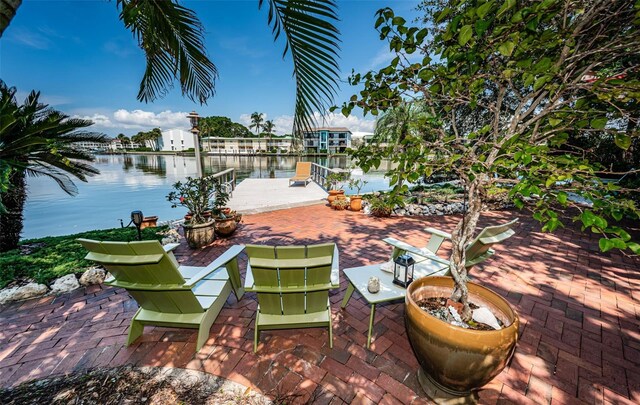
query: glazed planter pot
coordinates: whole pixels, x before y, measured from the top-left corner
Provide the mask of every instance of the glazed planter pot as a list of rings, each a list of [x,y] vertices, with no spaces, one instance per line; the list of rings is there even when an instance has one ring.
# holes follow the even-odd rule
[[[418,379],[426,393],[437,402],[445,402],[455,397],[461,400],[473,398],[473,391],[479,389],[490,381],[502,371],[514,353],[518,336],[519,318],[505,299],[485,287],[469,282],[469,301],[481,306],[487,306],[505,326],[502,330],[483,331],[471,330],[452,325],[429,314],[420,308],[415,302],[425,298],[440,297],[450,297],[454,284],[453,279],[449,277],[425,277],[415,281],[407,288],[405,318],[408,337],[421,367],[418,373]]]
[[[222,237],[227,237],[232,235],[235,231],[237,227],[236,217],[230,217],[224,219],[216,218],[214,227],[216,234]]]
[[[144,217],[142,222],[139,229],[143,229],[151,227],[156,227],[157,225],[158,216],[152,216],[148,217]]]
[[[354,196],[350,196],[350,209],[353,211],[360,211],[362,208],[362,196],[358,195]]]
[[[185,237],[190,248],[198,248],[209,244],[213,242],[215,238],[214,225],[214,221],[209,221],[209,222],[202,224],[193,225],[186,223],[182,225]]]

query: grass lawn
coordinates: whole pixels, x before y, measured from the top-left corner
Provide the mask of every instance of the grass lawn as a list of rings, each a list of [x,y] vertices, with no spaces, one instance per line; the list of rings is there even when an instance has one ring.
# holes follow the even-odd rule
[[[116,228],[112,229],[89,231],[71,235],[33,239],[22,241],[20,246],[31,245],[29,254],[22,253],[20,249],[13,250],[0,254],[0,288],[4,288],[8,284],[15,280],[32,279],[39,283],[48,283],[54,279],[72,273],[80,273],[95,263],[83,259],[87,252],[75,239],[80,238],[114,241],[132,241],[137,239],[137,230],[133,228]],[[156,228],[147,228],[141,231],[143,240],[161,240],[163,236],[156,233],[166,230],[167,226]]]

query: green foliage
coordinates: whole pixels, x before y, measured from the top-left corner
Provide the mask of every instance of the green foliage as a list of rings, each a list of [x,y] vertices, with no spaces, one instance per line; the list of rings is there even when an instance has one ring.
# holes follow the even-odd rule
[[[199,122],[200,137],[215,137],[238,138],[242,138],[253,137],[253,134],[244,125],[233,122],[227,117],[219,116],[202,117]]]
[[[349,82],[364,88],[341,107],[346,116],[355,108],[361,108],[365,114],[384,115],[413,102],[424,105],[424,120],[413,122],[414,130],[390,148],[367,144],[351,153],[365,171],[378,167],[384,158],[394,163],[387,174],[396,196],[406,195],[407,185],[439,173],[451,173],[464,184],[470,206],[464,224],[476,224],[482,200],[490,197],[490,190],[499,183],[517,207],[529,206],[546,231],[554,231],[564,225],[560,211],[568,207],[578,207],[581,213],[574,220],[583,222],[585,229],[602,235],[601,247],[605,250],[614,248],[634,250],[636,246],[618,226],[623,218],[640,219],[639,207],[629,197],[632,190],[603,181],[602,176],[613,175],[595,151],[580,148],[573,140],[584,139],[606,147],[616,159],[629,161],[638,155],[640,78],[637,62],[640,58],[638,6],[628,1],[547,0],[543,1],[425,0],[422,5],[425,15],[423,25],[412,26],[388,8],[379,11],[375,27],[396,56],[381,70],[351,75]],[[454,249],[460,248],[471,239],[473,233],[458,226],[454,235]],[[585,207],[576,202],[574,194],[591,203]]]
[[[349,173],[345,172],[333,172],[329,174],[325,178],[326,183],[325,187],[331,190],[342,190],[344,186],[344,182],[348,180]]]
[[[176,208],[178,205],[186,207],[192,216],[191,220],[191,224],[201,224],[209,221],[205,218],[204,213],[211,210],[211,201],[216,195],[216,190],[220,182],[215,182],[205,178],[195,178],[187,177],[185,182],[176,182],[173,186],[175,190],[170,192],[165,198],[171,203],[172,208]]]
[[[129,227],[90,231],[71,235],[33,239],[21,242],[20,245],[32,245],[30,254],[22,254],[20,249],[11,250],[0,255],[0,289],[15,280],[27,278],[32,279],[39,283],[49,283],[54,279],[68,274],[81,272],[95,264],[83,259],[87,252],[80,244],[75,241],[78,237],[106,241],[130,241],[137,240],[137,229]],[[161,240],[163,236],[156,233],[167,229],[165,227],[146,228],[141,231],[143,240]]]
[[[370,209],[371,215],[378,217],[388,217],[392,214],[393,210],[397,205],[401,205],[404,201],[398,200],[397,196],[387,193],[379,193],[377,194],[373,194],[367,195],[363,197],[368,202]]]
[[[355,195],[357,196],[360,195],[361,190],[368,182],[362,179],[358,178],[350,178],[348,182],[348,185],[351,190],[355,189],[356,191]]]

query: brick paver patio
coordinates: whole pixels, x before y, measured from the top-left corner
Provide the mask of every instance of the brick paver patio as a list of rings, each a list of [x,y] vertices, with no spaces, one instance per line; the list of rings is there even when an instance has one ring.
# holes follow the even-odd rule
[[[238,303],[232,295],[212,328],[209,342],[195,355],[195,331],[147,327],[142,338],[128,348],[124,346],[129,322],[138,305],[122,290],[93,285],[59,297],[49,297],[3,306],[0,313],[0,385],[7,386],[37,378],[95,367],[128,364],[196,369],[222,376],[278,398],[294,399],[300,403],[422,403],[421,392],[416,377],[417,362],[406,339],[401,302],[379,307],[371,350],[365,348],[369,311],[363,299],[356,293],[345,311],[338,306],[347,285],[341,277],[341,290],[331,296],[334,324],[334,349],[327,348],[327,329],[310,329],[263,332],[257,356],[252,353],[253,321],[256,304],[255,296],[249,293]],[[540,233],[538,223],[525,218],[514,237],[497,249],[499,254],[473,273],[476,280],[506,297],[515,307],[521,318],[520,340],[515,355],[507,369],[480,392],[481,403],[640,403],[640,311],[639,294],[640,262],[615,254],[598,254],[596,238],[569,227],[552,235]],[[297,244],[335,241],[341,249],[341,269],[387,260],[391,250],[379,240],[388,235],[419,244],[426,236],[421,230],[428,225],[450,231],[458,217],[401,218],[375,219],[359,213],[333,211],[324,206],[312,206],[245,216],[244,225],[233,239],[216,241],[212,246],[195,252],[182,245],[176,253],[180,262],[204,266],[232,244],[245,243]],[[482,217],[481,226],[509,219],[520,213],[503,211],[487,213]]]

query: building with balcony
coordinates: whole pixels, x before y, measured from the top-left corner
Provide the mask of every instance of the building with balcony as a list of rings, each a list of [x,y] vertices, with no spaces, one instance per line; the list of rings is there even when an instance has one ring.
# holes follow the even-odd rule
[[[304,133],[304,150],[308,153],[326,153],[333,154],[346,152],[347,148],[351,147],[351,138],[352,134],[349,129],[342,127],[320,127]]]
[[[239,154],[255,154],[259,151],[263,151],[271,153],[289,153],[292,149],[293,139],[289,136],[284,137],[260,138],[239,138],[217,137],[203,137],[201,141],[202,149],[210,154],[228,154],[232,155]]]

